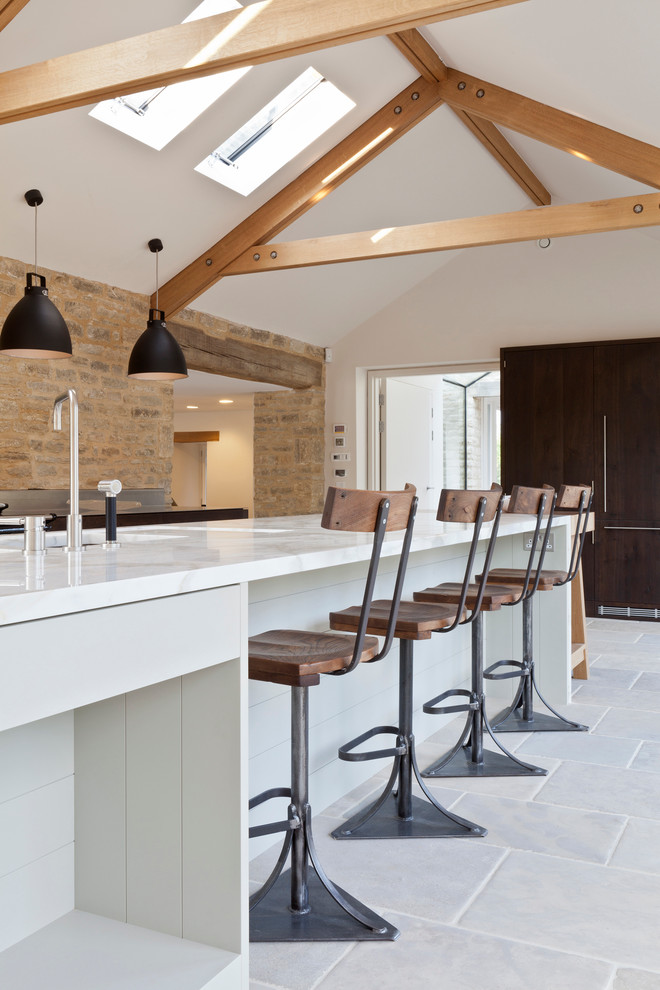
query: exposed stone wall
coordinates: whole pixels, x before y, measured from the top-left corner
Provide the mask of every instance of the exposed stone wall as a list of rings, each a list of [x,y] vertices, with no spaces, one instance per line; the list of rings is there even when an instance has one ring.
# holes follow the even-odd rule
[[[134,381],[125,377],[129,355],[134,342],[146,327],[149,297],[41,268],[47,280],[49,295],[67,321],[73,342],[72,358],[53,361],[23,360],[0,355],[0,489],[68,488],[68,410],[65,406],[62,435],[52,432],[52,404],[56,396],[70,386],[77,390],[79,405],[81,488],[95,488],[101,477],[118,477],[126,488],[162,488],[170,495],[173,445],[173,411],[172,384]],[[324,388],[293,392],[257,393],[255,401],[255,515],[293,514],[321,511],[323,495]],[[176,316],[177,322],[208,331],[219,337],[233,336],[292,353],[305,354],[323,362],[323,349],[279,335],[232,323],[189,309]],[[26,264],[0,257],[0,324],[24,292]]]
[[[70,386],[76,390],[79,404],[80,458],[80,482],[82,488],[94,488],[102,477],[118,477],[126,488],[170,488],[173,427],[172,385],[164,383],[134,381],[126,377],[127,362],[133,343],[146,326],[149,298],[109,286],[40,268],[40,273],[45,275],[50,297],[68,323],[73,345],[73,357],[61,360],[32,360],[0,356],[0,480],[5,488],[68,488],[68,405],[64,409],[62,434],[52,432],[52,405],[55,397]],[[0,258],[0,321],[23,295],[26,266],[21,262]]]
[[[254,488],[255,516],[268,516],[316,513],[322,511],[325,491],[324,475],[325,387],[299,391],[256,393],[254,404]],[[309,354],[323,351],[310,345]]]

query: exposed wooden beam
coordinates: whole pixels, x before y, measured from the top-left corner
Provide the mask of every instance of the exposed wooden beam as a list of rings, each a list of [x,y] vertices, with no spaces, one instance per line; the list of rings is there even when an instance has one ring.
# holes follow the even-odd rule
[[[159,288],[159,305],[168,318],[181,310],[221,278],[225,267],[249,247],[271,239],[395,141],[442,103],[437,84],[419,78],[373,115],[318,161],[179,273]]]
[[[388,36],[390,40],[415,67],[426,80],[433,82],[446,78],[447,72],[447,67],[440,57],[416,28],[405,31],[397,32]]]
[[[484,118],[480,118],[453,106],[453,111],[477,138],[480,142],[509,174],[537,206],[546,206],[551,204],[551,194],[532,170],[504,136],[492,122]]]
[[[451,106],[488,120],[654,187],[660,188],[660,149],[585,119],[554,108],[453,69],[448,69],[446,78],[438,83],[447,103]]]
[[[518,153],[496,127],[489,121],[472,116],[466,111],[452,106],[453,111],[477,138],[480,142],[519,185],[536,205],[550,205],[551,195]],[[403,32],[398,32],[389,36],[391,41],[428,81],[441,81],[447,78],[448,68],[434,49],[416,28]]]
[[[226,275],[244,274],[361,260],[458,249],[489,245],[638,228],[660,225],[660,194],[653,193],[644,195],[566,205],[545,207],[496,215],[444,221],[283,243],[271,243],[246,252],[224,271]]]
[[[297,389],[321,386],[323,379],[323,364],[321,360],[304,355],[293,354],[270,347],[228,337],[218,338],[201,330],[170,322],[167,326],[182,347],[189,369],[223,375],[229,377],[274,384]]]
[[[261,63],[397,31],[468,12],[485,10],[526,0],[375,0],[360,4],[350,0],[288,0],[262,0],[237,12],[223,13],[9,71],[0,74],[0,124],[75,107],[145,89],[216,73],[222,70]]]
[[[0,30],[4,29],[13,19],[27,4],[30,0],[0,0]]]

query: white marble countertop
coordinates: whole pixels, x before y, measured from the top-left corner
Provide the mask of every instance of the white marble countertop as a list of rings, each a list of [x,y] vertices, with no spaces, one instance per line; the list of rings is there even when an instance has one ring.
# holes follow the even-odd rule
[[[50,546],[45,555],[23,555],[21,536],[0,536],[0,626],[9,624],[289,574],[369,559],[371,535],[331,532],[320,528],[320,515],[311,515],[136,527],[119,530],[120,549],[106,551],[98,544],[104,540],[103,531],[84,531],[84,540],[96,541],[81,552],[67,553],[59,546]],[[417,516],[412,552],[468,543],[471,537],[471,525],[438,523],[433,512],[420,511]],[[533,530],[533,516],[502,516],[500,537]],[[386,535],[382,555],[393,555],[399,551],[401,534]],[[66,534],[53,532],[47,539],[62,544]],[[557,526],[567,525],[569,520],[557,518]],[[490,524],[483,528],[484,538],[490,534]]]

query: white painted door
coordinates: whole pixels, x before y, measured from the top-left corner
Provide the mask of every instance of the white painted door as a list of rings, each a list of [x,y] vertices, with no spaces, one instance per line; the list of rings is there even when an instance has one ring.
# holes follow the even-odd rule
[[[382,379],[381,434],[381,488],[385,490],[401,490],[407,481],[417,486],[420,509],[435,509],[439,495],[433,465],[434,426],[432,389],[395,378]]]

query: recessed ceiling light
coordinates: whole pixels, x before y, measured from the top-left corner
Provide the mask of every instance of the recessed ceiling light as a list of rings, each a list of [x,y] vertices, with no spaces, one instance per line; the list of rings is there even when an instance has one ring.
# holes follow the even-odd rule
[[[228,399],[220,399],[222,400],[218,400],[220,404],[233,404],[234,400]]]
[[[186,408],[189,409],[197,409],[200,408],[196,405],[187,405]]]

